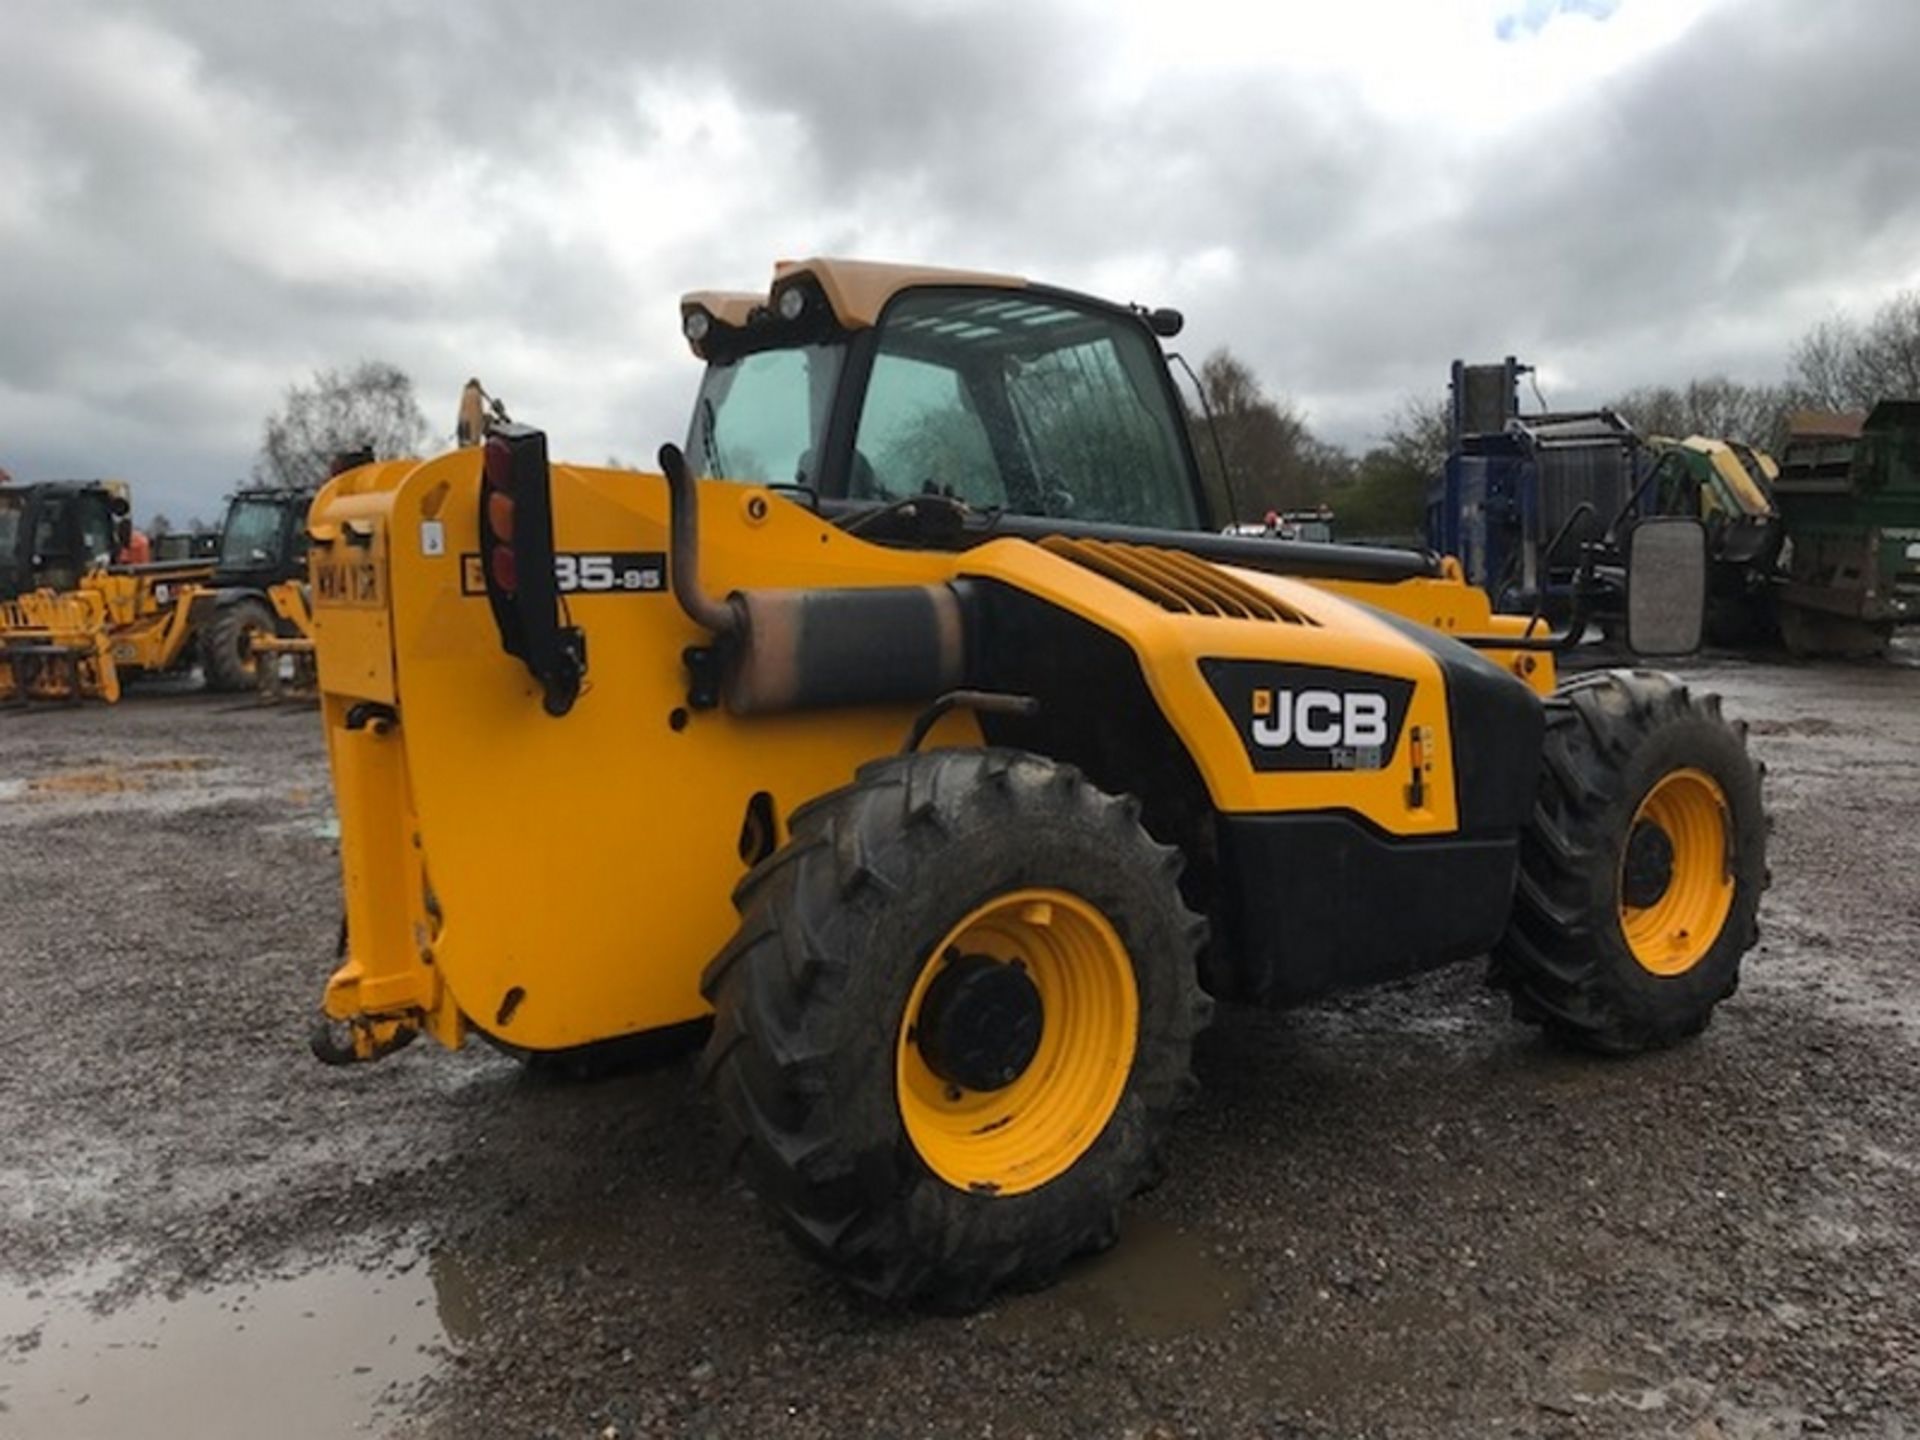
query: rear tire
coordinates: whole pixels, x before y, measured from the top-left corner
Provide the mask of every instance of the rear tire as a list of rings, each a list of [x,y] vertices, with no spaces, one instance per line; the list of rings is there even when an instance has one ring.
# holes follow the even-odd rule
[[[702,978],[717,1019],[703,1064],[752,1186],[802,1248],[868,1294],[964,1311],[1003,1287],[1044,1285],[1068,1258],[1114,1242],[1121,1203],[1159,1177],[1158,1146],[1170,1116],[1192,1093],[1191,1042],[1212,1011],[1197,983],[1197,954],[1206,926],[1180,902],[1178,852],[1148,837],[1132,801],[1101,794],[1068,766],[1012,750],[942,750],[863,766],[854,783],[794,812],[789,842],[746,876],[735,893],[741,928]],[[934,1002],[928,979],[975,964],[981,913],[998,914],[1010,934],[1029,912],[1040,927],[1031,976],[1044,996],[1050,966],[1072,977],[1039,1011],[1040,1037],[1017,1078],[923,1095]],[[1106,1028],[1104,1062],[1083,1124],[1049,1132],[1056,1114],[1079,1103],[1070,1087],[1038,1091],[1041,1101],[973,1128],[941,1101],[988,1106],[1075,1073],[1074,1047],[1089,1025]],[[1120,1009],[1086,1004],[1106,966],[1118,965],[1112,995],[1133,994],[1130,1037]],[[1028,975],[1028,963],[1013,959],[994,969]],[[1012,1148],[981,1155],[983,1137]]]
[[[274,613],[266,603],[254,598],[243,598],[217,608],[200,633],[200,655],[205,685],[208,690],[229,693],[255,689],[259,660],[251,650],[253,635],[272,636],[276,630]]]
[[[1782,600],[1775,609],[1783,645],[1795,658],[1884,659],[1890,647],[1894,628],[1890,623],[1874,622],[1814,610]]]
[[[1566,685],[1548,701],[1544,752],[1533,819],[1522,835],[1519,879],[1509,928],[1494,950],[1492,980],[1512,994],[1515,1015],[1578,1047],[1619,1055],[1664,1047],[1704,1030],[1716,1005],[1736,989],[1742,957],[1758,938],[1756,909],[1768,880],[1761,768],[1747,754],[1744,729],[1722,719],[1718,695],[1693,696],[1678,678],[1637,670],[1588,674]]]

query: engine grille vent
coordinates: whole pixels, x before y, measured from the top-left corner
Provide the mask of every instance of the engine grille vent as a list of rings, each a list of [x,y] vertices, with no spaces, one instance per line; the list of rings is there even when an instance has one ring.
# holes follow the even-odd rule
[[[1050,536],[1040,542],[1043,549],[1088,568],[1148,599],[1170,612],[1265,622],[1313,624],[1308,617],[1226,571],[1185,552],[1124,543]]]

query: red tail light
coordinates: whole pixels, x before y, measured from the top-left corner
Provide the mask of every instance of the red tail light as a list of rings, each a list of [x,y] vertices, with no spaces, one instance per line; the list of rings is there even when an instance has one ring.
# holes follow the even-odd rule
[[[513,595],[518,589],[516,564],[511,549],[503,545],[496,545],[489,550],[488,569],[493,582],[501,590]]]
[[[488,492],[486,508],[487,527],[498,540],[511,543],[513,536],[514,502],[511,496],[497,490]]]
[[[543,687],[545,707],[552,715],[564,715],[578,696],[585,669],[585,639],[580,629],[567,625],[555,573],[551,479],[544,433],[526,426],[502,424],[493,428],[484,447],[479,516],[488,597],[504,651],[522,660]]]
[[[517,568],[512,550],[515,504],[514,439],[504,434],[494,434],[485,443],[482,485],[481,526],[487,573],[493,585],[510,594],[517,592]]]

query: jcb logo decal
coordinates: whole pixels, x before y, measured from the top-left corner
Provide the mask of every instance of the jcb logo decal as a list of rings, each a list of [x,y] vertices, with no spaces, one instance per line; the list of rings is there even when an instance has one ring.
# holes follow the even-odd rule
[[[1278,749],[1294,743],[1309,747],[1328,748],[1337,746],[1378,749],[1387,742],[1389,705],[1387,697],[1375,690],[1339,692],[1327,689],[1310,689],[1301,691],[1256,689],[1252,697],[1252,736],[1257,745]]]
[[[1255,770],[1266,771],[1378,770],[1391,762],[1415,686],[1403,678],[1323,667],[1242,660],[1209,659],[1201,662],[1202,673],[1233,722]]]

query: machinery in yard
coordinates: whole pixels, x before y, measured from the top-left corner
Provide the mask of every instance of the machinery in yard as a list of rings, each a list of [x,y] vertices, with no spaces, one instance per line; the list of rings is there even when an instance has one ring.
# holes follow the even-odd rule
[[[272,653],[273,675],[264,678],[277,685],[283,664],[293,683],[312,676],[310,621],[305,586],[305,512],[313,493],[281,489],[249,489],[229,500],[217,554],[136,565],[113,565],[92,537],[88,509],[76,508],[69,524],[76,536],[59,568],[38,564],[30,575],[36,586],[0,603],[0,701],[119,700],[126,678],[182,671],[198,661],[208,689],[230,691],[252,688],[263,681],[255,646]]]
[[[1775,630],[1773,581],[1786,532],[1772,492],[1780,469],[1770,454],[1739,441],[1694,435],[1683,438],[1652,436],[1644,439],[1645,471],[1629,521],[1639,514],[1699,516],[1706,525],[1709,560],[1708,636],[1722,645],[1771,641]]]
[[[1633,526],[1652,516],[1695,516],[1707,526],[1710,597],[1708,632],[1720,642],[1739,642],[1769,629],[1770,586],[1783,530],[1768,488],[1776,468],[1770,456],[1738,442],[1704,437],[1644,437],[1613,410],[1522,413],[1518,379],[1531,370],[1511,357],[1496,365],[1454,364],[1451,386],[1451,449],[1428,494],[1428,544],[1460,558],[1469,581],[1489,591],[1497,610],[1564,617],[1586,571],[1598,577],[1603,590],[1588,607],[1604,623],[1618,623],[1625,602],[1624,547]]]
[[[205,594],[195,597],[199,658],[208,688],[229,691],[257,688],[272,696],[285,690],[310,691],[313,685],[313,652],[310,601],[306,585],[307,551],[306,516],[315,492],[287,487],[252,487],[231,496],[221,530],[220,548]]]
[[[130,509],[128,486],[118,481],[89,480],[0,485],[0,601],[12,600],[34,589],[68,590],[76,586],[83,575],[110,560],[116,549],[116,529]]]
[[[70,591],[39,589],[0,603],[0,702],[102,700],[112,704],[121,698],[123,681],[132,674],[168,672],[186,663],[192,631],[192,601],[211,572],[205,562],[189,561],[92,570]]]
[[[1316,508],[1284,511],[1269,511],[1260,522],[1239,522],[1222,527],[1225,534],[1330,543],[1334,540],[1334,512],[1324,504]]]
[[[1190,1049],[1216,998],[1283,1005],[1489,953],[1518,1014],[1576,1045],[1617,1054],[1667,1046],[1699,1031],[1736,984],[1767,873],[1759,771],[1716,701],[1657,671],[1599,672],[1556,686],[1557,634],[1491,608],[1454,562],[1431,554],[1223,535],[1204,495],[1159,342],[1181,319],[988,274],[816,261],[778,266],[768,294],[699,292],[683,301],[683,331],[706,367],[685,448],[662,447],[658,475],[550,463],[543,433],[493,417],[482,447],[347,470],[322,489],[310,515],[319,682],[339,819],[346,924],[313,1046],[329,1062],[379,1059],[423,1032],[450,1048],[475,1035],[529,1057],[712,1021],[702,1067],[753,1187],[800,1246],[867,1293],[963,1308],[1115,1240],[1121,1205],[1160,1174],[1162,1143],[1193,1090]],[[1654,520],[1632,534],[1626,614],[1645,650],[1676,654],[1698,639],[1706,567],[1699,521]]]
[[[1789,649],[1801,655],[1871,656],[1884,653],[1897,626],[1920,623],[1920,400],[1883,400],[1868,414],[1797,413],[1793,418],[1774,491],[1786,520],[1790,543],[1776,601],[1781,634]]]
[[[131,505],[127,487],[116,481],[41,482],[0,488],[0,701],[119,699],[122,671],[140,668],[167,668],[189,634],[189,617],[179,603],[212,575],[212,564],[192,557],[137,566],[114,566],[112,560]]]

